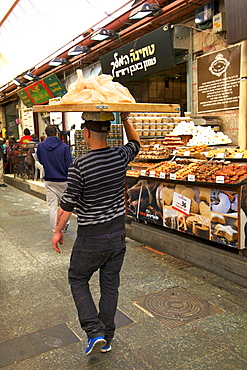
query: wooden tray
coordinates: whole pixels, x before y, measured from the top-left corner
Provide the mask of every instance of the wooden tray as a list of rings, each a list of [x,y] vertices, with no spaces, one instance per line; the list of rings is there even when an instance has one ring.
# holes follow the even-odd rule
[[[37,105],[33,106],[33,112],[74,112],[97,111],[123,112],[147,112],[176,113],[180,112],[180,104],[157,104],[135,103],[87,103],[85,104],[63,104],[49,105]]]

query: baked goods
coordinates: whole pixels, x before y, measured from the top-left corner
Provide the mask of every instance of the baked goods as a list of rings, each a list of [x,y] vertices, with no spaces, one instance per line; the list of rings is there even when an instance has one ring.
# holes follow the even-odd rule
[[[172,204],[174,192],[174,189],[169,188],[165,186],[164,186],[162,190],[162,197],[165,205],[169,205],[168,206]]]
[[[201,201],[199,205],[199,211],[201,215],[206,217],[211,218],[211,214],[210,207],[203,201]]]
[[[215,235],[218,236],[226,238],[229,242],[232,242],[238,240],[238,232],[231,227],[230,225],[226,226],[220,225],[220,224],[215,226]]]
[[[211,213],[211,222],[216,223],[222,224],[225,225],[226,223],[225,217],[222,215],[214,213]]]
[[[231,203],[228,196],[222,192],[219,192],[217,199],[215,202],[217,202],[216,204],[212,204],[211,207],[213,212],[219,213],[222,214],[226,214],[229,210],[231,206]]]
[[[187,188],[183,190],[182,190],[181,194],[190,199],[194,199],[195,193],[193,189],[191,188]]]
[[[126,103],[135,103],[134,97],[130,94],[129,90],[118,82],[113,82],[113,77],[110,75],[102,74],[98,76],[96,75],[92,75],[84,79],[81,68],[76,71],[77,75],[77,78],[76,82],[70,84],[68,88],[68,92],[61,98],[61,104],[80,104],[97,102]]]
[[[199,211],[199,207],[197,202],[193,199],[191,201],[190,213],[195,213],[196,215]]]
[[[202,188],[200,188],[199,191],[199,196],[200,200],[207,202],[209,205],[210,201],[210,189]]]

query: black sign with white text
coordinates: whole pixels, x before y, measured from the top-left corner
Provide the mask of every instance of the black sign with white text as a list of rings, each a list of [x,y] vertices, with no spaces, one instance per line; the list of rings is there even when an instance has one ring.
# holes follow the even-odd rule
[[[174,56],[171,35],[171,30],[169,26],[165,25],[160,28],[145,35],[131,42],[100,57],[103,74],[110,74],[113,78],[114,81],[122,82],[137,79],[168,68],[175,66]]]

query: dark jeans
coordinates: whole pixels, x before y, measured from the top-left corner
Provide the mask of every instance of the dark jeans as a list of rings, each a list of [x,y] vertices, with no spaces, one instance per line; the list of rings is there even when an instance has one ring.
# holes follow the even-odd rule
[[[114,319],[116,311],[118,298],[118,289],[120,281],[119,275],[123,262],[126,249],[125,238],[125,231],[119,231],[114,233],[97,236],[83,236],[77,235],[72,252],[71,256],[69,272],[69,281],[72,293],[78,312],[79,320],[82,328],[87,334],[88,338],[94,338],[98,336],[103,336],[109,344],[114,335],[115,327]],[[89,288],[89,281],[94,272],[100,269],[100,290],[99,313],[98,313]]]

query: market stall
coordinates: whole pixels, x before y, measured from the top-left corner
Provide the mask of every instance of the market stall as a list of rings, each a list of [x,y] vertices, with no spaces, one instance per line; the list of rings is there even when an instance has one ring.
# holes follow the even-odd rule
[[[98,111],[123,112],[130,112],[130,118],[135,126],[141,124],[137,117],[142,117],[142,128],[135,127],[142,131],[141,139],[142,148],[135,162],[130,164],[127,178],[128,214],[133,217],[142,221],[178,231],[238,249],[244,249],[246,245],[246,237],[247,201],[247,180],[246,175],[247,165],[240,161],[244,161],[245,153],[238,152],[237,148],[215,148],[209,147],[205,144],[186,147],[183,140],[170,132],[179,121],[179,104],[170,104],[94,103],[86,104],[74,104],[34,106],[34,112],[51,112],[55,111],[68,112]],[[233,157],[237,159],[237,164],[225,159]],[[143,134],[144,130],[148,130],[148,134]],[[169,124],[173,126],[169,128]]]
[[[233,162],[225,159],[208,160],[203,153],[200,159],[179,157],[163,160],[141,158],[130,164],[127,181],[127,194],[128,214],[136,219],[168,228],[238,249],[246,249],[247,196],[247,165],[242,158]]]

